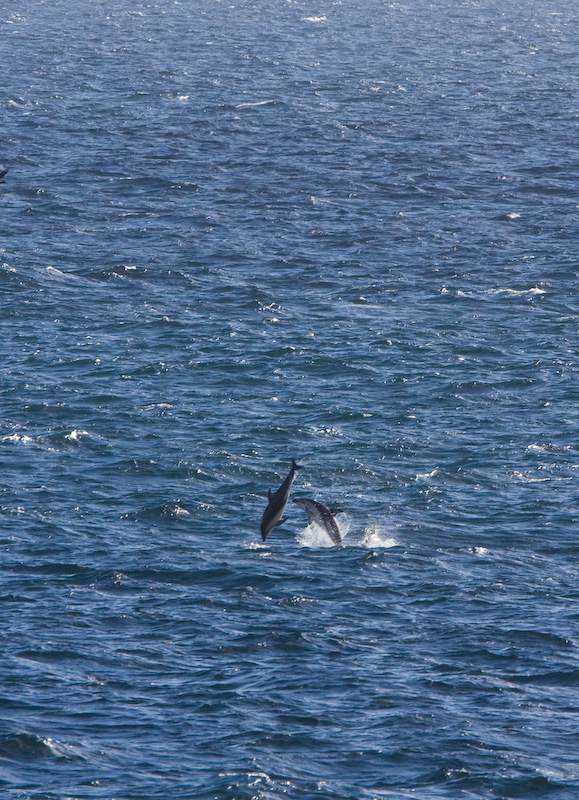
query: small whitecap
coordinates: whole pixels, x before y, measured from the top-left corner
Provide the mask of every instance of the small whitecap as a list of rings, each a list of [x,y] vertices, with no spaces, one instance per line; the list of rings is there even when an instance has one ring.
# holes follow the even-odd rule
[[[160,411],[162,415],[167,409],[171,409],[173,406],[168,403],[152,403],[154,404],[149,404],[142,407],[142,410],[147,412],[154,411]]]
[[[437,474],[438,470],[437,467],[430,472],[424,473],[418,473],[416,476],[416,480],[426,480],[433,477]]]
[[[327,17],[323,16],[312,16],[310,17],[305,17],[304,16],[303,21],[307,22],[316,23],[322,23],[327,21]]]
[[[520,289],[520,290],[503,287],[487,290],[487,293],[491,295],[502,295],[514,297],[528,295],[528,294],[535,295],[541,295],[546,294],[546,290],[536,286],[529,289]]]
[[[22,515],[27,513],[26,508],[22,507],[23,506],[19,506],[14,509],[10,509],[9,513],[12,515]]]
[[[49,750],[54,756],[61,758],[77,758],[82,757],[78,748],[63,742],[50,738],[43,738],[41,741]]]
[[[247,775],[248,781],[248,785],[255,786],[263,783],[270,784],[274,785],[274,782],[267,773],[263,772],[248,772]]]
[[[234,106],[238,109],[243,109],[262,106],[274,104],[277,102],[273,99],[269,99],[267,100],[251,102],[245,102]]]
[[[571,449],[569,445],[564,446],[560,446],[553,444],[549,443],[537,444],[535,443],[530,445],[526,448],[526,452],[533,452],[550,453],[562,451],[567,451]]]
[[[172,513],[176,516],[189,516],[190,512],[184,508],[181,507],[177,505],[175,505],[172,510]]]
[[[516,470],[517,471],[513,471],[512,476],[515,481],[526,484],[538,483],[551,481],[553,479],[549,476],[541,477],[533,473],[529,472],[524,473]]]
[[[316,600],[300,595],[293,595],[281,601],[279,601],[279,605],[290,606],[300,606],[306,604],[313,604],[317,602]]]
[[[65,439],[76,442],[83,436],[87,436],[89,435],[87,431],[83,430],[74,429],[69,433],[64,436]]]
[[[1,438],[0,441],[5,442],[28,444],[34,440],[29,436],[15,433],[15,434],[8,435]]]

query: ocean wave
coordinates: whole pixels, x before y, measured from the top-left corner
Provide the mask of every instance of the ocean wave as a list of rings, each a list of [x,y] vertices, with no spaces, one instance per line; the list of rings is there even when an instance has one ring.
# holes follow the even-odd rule
[[[16,734],[6,734],[0,738],[0,758],[11,761],[29,762],[47,758],[78,759],[82,758],[79,749],[50,738],[44,738],[28,733],[18,733]]]

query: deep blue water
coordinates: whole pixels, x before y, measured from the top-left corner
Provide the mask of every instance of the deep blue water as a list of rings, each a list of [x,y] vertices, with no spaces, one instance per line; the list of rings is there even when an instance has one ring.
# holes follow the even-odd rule
[[[576,798],[579,778],[579,368],[578,221],[579,17],[572,0],[459,1],[297,0],[23,1],[0,9],[2,68],[0,163],[10,169],[0,183],[0,603],[0,795],[9,800],[386,800],[451,798]],[[268,495],[286,476],[293,456],[301,465],[292,493],[342,508],[343,547],[336,547],[290,503],[287,522],[262,543],[258,528]]]

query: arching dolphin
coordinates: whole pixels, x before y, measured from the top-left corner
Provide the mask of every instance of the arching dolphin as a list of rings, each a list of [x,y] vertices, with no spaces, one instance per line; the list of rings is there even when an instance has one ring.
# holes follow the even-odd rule
[[[302,498],[297,498],[292,501],[299,505],[305,512],[308,519],[308,523],[315,523],[325,531],[335,545],[341,545],[342,541],[338,526],[335,520],[336,514],[341,513],[341,509],[330,509],[318,502],[310,499]]]
[[[9,167],[4,168],[0,166],[0,179],[1,179],[6,175],[9,170]]]
[[[288,500],[292,484],[296,470],[301,469],[301,466],[297,465],[294,459],[292,459],[291,470],[278,490],[273,493],[270,488],[268,492],[269,503],[264,512],[261,522],[261,535],[264,542],[273,528],[281,524],[286,520],[282,518]]]

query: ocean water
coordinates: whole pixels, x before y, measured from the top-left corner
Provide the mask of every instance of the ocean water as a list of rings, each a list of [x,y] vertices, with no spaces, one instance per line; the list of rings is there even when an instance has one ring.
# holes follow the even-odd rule
[[[10,170],[0,183],[0,610],[0,795],[9,800],[366,800],[577,797],[579,777],[579,388],[578,213],[579,18],[572,0],[397,0],[115,0],[23,0],[0,8],[2,69],[0,163]],[[292,494],[339,507],[343,546],[337,547],[290,502],[285,521],[263,544],[258,530],[269,490],[280,486],[294,457],[300,463]]]

